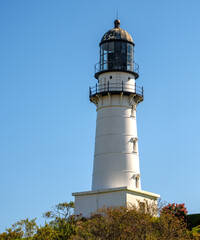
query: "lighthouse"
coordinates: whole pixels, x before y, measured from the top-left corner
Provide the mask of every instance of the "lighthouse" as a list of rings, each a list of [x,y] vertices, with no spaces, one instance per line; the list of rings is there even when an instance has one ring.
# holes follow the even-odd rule
[[[93,166],[92,187],[91,191],[77,192],[72,194],[75,198],[75,214],[81,214],[86,217],[92,212],[104,206],[122,206],[129,203],[134,204],[146,201],[156,203],[160,196],[157,194],[141,190],[141,180],[139,158],[139,141],[137,131],[137,123],[136,116],[137,106],[143,101],[144,95],[143,87],[139,86],[137,82],[139,75],[139,65],[134,62],[134,49],[135,45],[130,34],[121,28],[119,20],[114,20],[114,28],[106,32],[103,36],[99,45],[100,49],[99,61],[95,66],[95,77],[97,81],[95,86],[90,87],[89,92],[89,99],[96,107],[97,113],[94,158]]]

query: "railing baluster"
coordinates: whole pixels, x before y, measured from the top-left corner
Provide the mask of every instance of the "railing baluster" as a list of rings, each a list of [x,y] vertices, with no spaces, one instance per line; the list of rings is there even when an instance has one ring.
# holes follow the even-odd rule
[[[89,87],[89,94],[91,98],[91,87]]]
[[[144,93],[144,91],[143,87],[137,86],[136,82],[133,84],[127,84],[127,83],[123,81],[119,82],[111,83],[108,81],[109,82],[99,85],[98,83],[93,87],[89,87],[89,96],[91,99],[94,95],[105,92],[111,92],[109,93],[116,92],[116,90],[119,94],[121,92],[130,93],[136,93],[138,96],[138,94],[143,97]]]

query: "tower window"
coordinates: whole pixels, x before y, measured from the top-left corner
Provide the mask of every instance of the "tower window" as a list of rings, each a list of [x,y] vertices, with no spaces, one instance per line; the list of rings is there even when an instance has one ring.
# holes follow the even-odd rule
[[[112,79],[112,76],[110,76],[110,79]]]
[[[133,152],[135,152],[136,154],[137,150],[137,143],[138,139],[136,138],[132,138],[133,146]]]
[[[135,117],[136,114],[134,113],[136,112],[135,107],[136,106],[132,105],[131,114],[132,117]]]
[[[139,188],[139,176],[136,176],[135,180],[136,188]]]

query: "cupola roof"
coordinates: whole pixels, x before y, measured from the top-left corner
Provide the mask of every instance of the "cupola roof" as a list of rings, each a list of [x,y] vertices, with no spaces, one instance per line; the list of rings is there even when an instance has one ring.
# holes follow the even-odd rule
[[[101,44],[108,41],[118,40],[130,42],[130,43],[134,44],[132,38],[128,32],[120,28],[120,19],[119,21],[118,19],[114,21],[114,28],[106,32],[103,36],[101,40],[101,41],[100,45]]]

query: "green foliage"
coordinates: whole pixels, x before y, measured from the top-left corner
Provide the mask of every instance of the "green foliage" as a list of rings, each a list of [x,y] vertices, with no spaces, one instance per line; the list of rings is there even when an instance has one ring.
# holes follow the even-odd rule
[[[43,226],[38,227],[36,224],[36,219],[29,220],[28,218],[17,222],[0,235],[0,240],[48,240],[99,240],[103,240],[105,239],[112,240],[184,240],[189,239],[200,240],[200,226],[194,228],[189,232],[187,229],[187,224],[182,216],[185,216],[186,210],[185,206],[181,204],[169,204],[161,209],[158,215],[158,207],[154,204],[150,204],[147,202],[138,202],[138,207],[132,205],[117,207],[111,207],[99,209],[88,218],[73,215],[74,203],[61,203],[57,205],[50,211],[45,212],[43,216],[49,221]]]
[[[200,225],[198,226],[197,226],[191,229],[193,230],[191,231],[193,239],[200,240]]]
[[[180,219],[171,212],[163,213],[163,211],[158,219],[157,217],[157,222],[154,226],[157,231],[156,232],[157,239],[180,239],[191,239],[188,234],[187,225],[184,219]]]
[[[31,220],[29,220],[28,218],[23,220],[16,222],[18,223],[13,224],[12,227],[13,231],[17,232],[21,232],[23,234],[22,236],[26,238],[30,238],[33,237],[33,236],[37,229],[36,220],[36,218]]]
[[[17,223],[12,224],[11,228],[7,228],[5,233],[0,234],[0,240],[2,239],[6,240],[15,239],[32,239],[33,236],[36,231],[37,227],[36,222],[35,223],[36,219],[37,218],[30,220],[28,218],[23,220],[17,222]]]
[[[48,211],[43,214],[43,217],[47,219],[54,219],[52,220],[57,221],[57,219],[63,219],[67,220],[68,217],[73,214],[74,204],[75,203],[71,201],[70,203],[64,202],[65,203],[60,203],[55,206],[52,211]]]
[[[58,236],[57,230],[56,232],[49,224],[45,223],[45,226],[43,227],[38,228],[37,232],[34,236],[34,240],[54,240],[59,239]]]
[[[144,206],[137,208],[135,206],[119,207],[112,207],[100,209],[96,212],[92,214],[90,218],[78,220],[77,227],[77,234],[70,239],[100,239],[121,239],[119,240],[128,239],[135,240],[139,239],[156,240],[167,239],[171,240],[186,239],[191,239],[187,232],[186,223],[182,219],[180,220],[175,216],[171,213],[162,214],[158,218],[155,210],[157,209],[156,205],[149,205],[146,201]],[[144,204],[139,204],[140,206]]]
[[[4,233],[0,234],[0,240],[12,240],[17,239],[17,240],[21,239],[32,240],[58,240],[62,239],[65,240],[71,238],[69,237],[76,233],[76,223],[75,216],[72,215],[74,207],[74,203],[72,202],[68,203],[64,202],[66,203],[61,203],[55,206],[52,211],[45,212],[43,216],[51,221],[48,224],[46,221],[45,226],[38,227],[36,224],[36,219],[29,220],[28,218],[24,220],[18,221],[17,223],[13,224],[11,228],[7,229]]]
[[[76,234],[76,225],[75,216],[72,215],[74,207],[74,202],[69,202],[71,203],[63,202],[65,203],[61,203],[55,206],[52,211],[45,212],[43,215],[46,219],[51,219],[50,223],[49,221],[49,226],[57,233],[58,239],[67,239],[72,235]]]
[[[191,215],[187,215],[187,219],[190,224],[190,227],[193,228],[199,225],[200,225],[200,214],[189,214]]]
[[[13,232],[12,228],[8,228],[10,229],[6,229],[6,232],[0,234],[0,240],[11,240],[16,239],[18,240],[22,238],[23,234],[24,233],[18,232],[17,232],[14,230]]]
[[[200,234],[200,225],[198,226],[193,228],[192,231],[193,233],[197,233]]]

